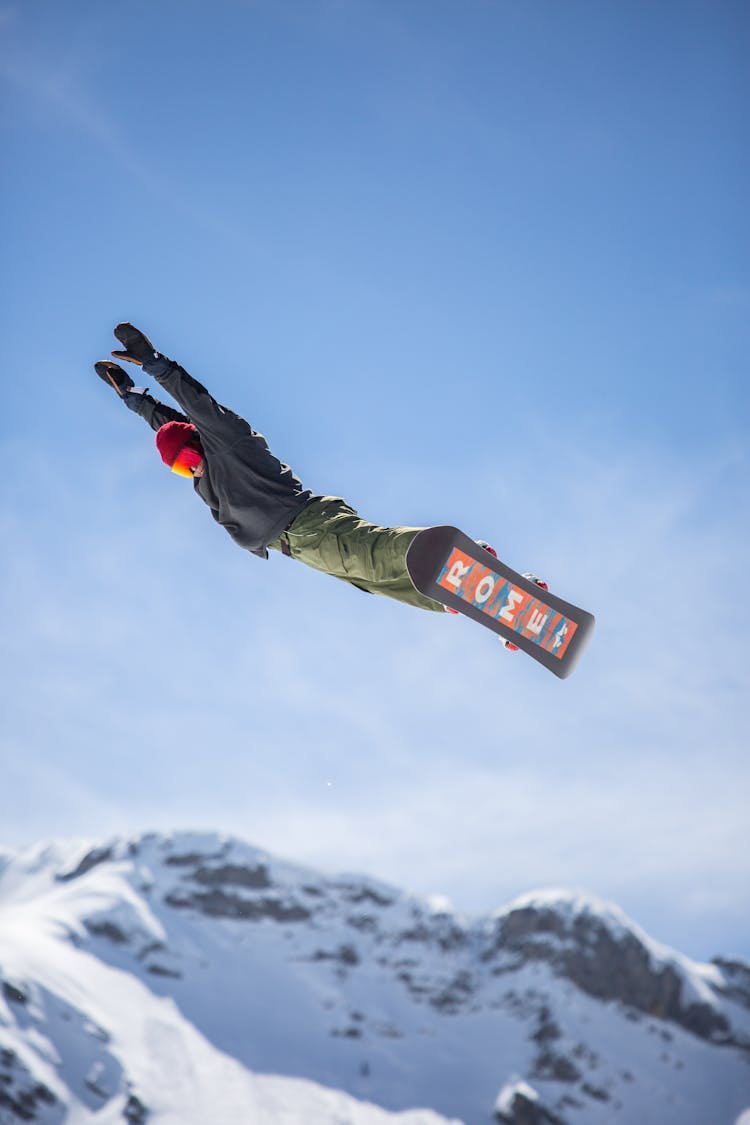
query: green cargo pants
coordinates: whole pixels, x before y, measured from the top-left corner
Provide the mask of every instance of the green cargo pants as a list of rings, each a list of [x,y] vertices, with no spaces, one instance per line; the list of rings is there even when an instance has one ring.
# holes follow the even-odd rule
[[[282,550],[309,566],[339,578],[365,591],[390,597],[416,607],[441,612],[445,609],[441,604],[420,594],[413,586],[405,566],[406,550],[420,528],[408,527],[383,528],[366,521],[340,497],[314,497],[283,534],[269,545],[269,549]]]

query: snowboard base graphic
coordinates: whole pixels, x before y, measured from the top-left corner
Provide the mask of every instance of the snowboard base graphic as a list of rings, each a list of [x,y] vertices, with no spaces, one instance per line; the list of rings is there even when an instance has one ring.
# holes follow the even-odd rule
[[[560,678],[565,678],[572,672],[592,632],[595,620],[590,613],[541,588],[504,564],[455,527],[439,526],[421,530],[409,546],[406,557],[407,570],[416,589],[423,594],[481,623],[525,652]]]

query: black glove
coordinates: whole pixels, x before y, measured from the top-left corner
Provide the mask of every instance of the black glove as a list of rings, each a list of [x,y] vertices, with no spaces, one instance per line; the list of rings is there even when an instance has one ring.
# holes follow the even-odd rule
[[[109,361],[99,361],[94,365],[96,372],[103,381],[111,385],[121,397],[134,386],[134,382],[123,368],[116,364]]]
[[[121,359],[136,364],[140,366],[155,359],[158,355],[150,341],[145,335],[128,322],[117,324],[114,330],[115,337],[124,345],[125,350],[110,353],[117,359]]]

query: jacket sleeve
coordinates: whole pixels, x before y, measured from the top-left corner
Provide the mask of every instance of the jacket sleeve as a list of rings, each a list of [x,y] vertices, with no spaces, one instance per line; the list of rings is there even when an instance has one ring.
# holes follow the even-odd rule
[[[216,445],[229,445],[253,433],[249,424],[235,413],[218,403],[210,394],[205,387],[174,362],[160,355],[156,359],[143,366],[144,371],[155,379],[172,396],[199,431],[202,438],[211,438]]]
[[[171,421],[188,422],[187,417],[177,410],[154,399],[147,391],[139,392],[128,391],[124,394],[123,399],[126,406],[135,413],[142,417],[151,427],[154,431],[158,431],[163,425]]]

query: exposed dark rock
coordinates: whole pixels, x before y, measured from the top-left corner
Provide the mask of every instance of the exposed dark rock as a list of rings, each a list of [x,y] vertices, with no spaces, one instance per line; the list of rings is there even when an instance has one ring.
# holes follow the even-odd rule
[[[313,962],[331,961],[337,959],[336,953],[328,950],[319,949],[314,951],[310,959]]]
[[[427,984],[418,981],[410,971],[406,970],[402,970],[397,973],[397,979],[404,984],[412,996],[418,1000],[425,997],[430,997],[431,989]]]
[[[569,917],[551,907],[526,906],[513,910],[499,919],[493,942],[483,955],[486,960],[507,949],[520,955],[526,960],[542,960],[550,964],[559,975],[566,977],[584,991],[598,999],[619,1002],[638,1011],[677,1023],[702,1038],[718,1043],[732,1042],[729,1025],[724,1016],[707,1003],[685,1002],[682,996],[682,979],[672,965],[653,966],[649,952],[635,934],[625,931],[616,935],[595,915],[583,912]]]
[[[421,912],[415,911],[413,915],[414,920],[411,926],[397,933],[396,940],[400,942],[413,942],[436,945],[445,952],[450,952],[464,947],[467,941],[467,934],[462,928],[442,915],[425,917]]]
[[[333,961],[343,966],[354,967],[360,963],[360,957],[355,947],[348,944],[342,944],[334,951],[316,950],[312,957],[312,961]]]
[[[719,989],[723,995],[746,1008],[750,1009],[750,965],[740,960],[717,957],[712,962],[721,970],[727,984]]]
[[[527,1096],[522,1090],[516,1090],[510,1105],[504,1112],[496,1111],[496,1120],[506,1125],[565,1125],[565,1121],[552,1111],[546,1108],[540,1101]]]
[[[144,946],[137,955],[140,960],[143,960],[147,957],[155,953],[164,951],[166,947],[165,943],[161,941],[153,941]]]
[[[598,1054],[585,1044],[579,1042],[573,1049],[572,1054],[575,1059],[585,1064],[593,1069],[599,1066],[600,1062],[600,1058]]]
[[[196,866],[206,861],[209,857],[201,853],[196,852],[171,855],[167,856],[164,861],[167,866]],[[221,858],[221,855],[214,858]]]
[[[374,916],[367,914],[349,916],[346,921],[348,925],[364,933],[374,933],[377,929],[377,921]]]
[[[127,944],[129,939],[126,933],[118,926],[110,921],[98,922],[86,921],[85,924],[87,930],[92,936],[104,938],[115,944]]]
[[[26,991],[9,982],[4,980],[2,983],[3,994],[8,1001],[15,1004],[26,1005],[29,998]]]
[[[437,927],[437,943],[444,952],[451,952],[464,947],[467,943],[468,938],[464,929],[454,924],[446,924],[441,918],[434,923]]]
[[[107,1044],[111,1041],[111,1037],[108,1031],[96,1023],[89,1019],[84,1024],[84,1029],[87,1034],[99,1042]]]
[[[330,1032],[331,1036],[335,1038],[358,1039],[362,1038],[362,1032],[360,1028],[354,1026],[350,1026],[341,1030],[335,1029]]]
[[[611,1100],[611,1096],[607,1090],[603,1088],[594,1086],[586,1082],[584,1082],[581,1087],[582,1091],[591,1098],[603,1102],[607,1102]]]
[[[14,1051],[3,1049],[0,1053],[0,1121],[35,1121],[39,1107],[43,1105],[54,1105],[57,1099],[49,1088],[33,1079],[26,1067],[21,1065]]]
[[[410,928],[399,932],[396,939],[399,942],[412,942],[425,943],[429,942],[432,936],[431,930],[422,922],[419,922]]]
[[[539,1013],[539,1025],[536,1031],[531,1038],[540,1045],[559,1039],[562,1035],[561,1030],[551,1017],[550,1009],[544,1005]]]
[[[85,1085],[87,1089],[97,1097],[103,1100],[109,1098],[109,1091],[98,1084],[95,1078],[89,1077],[85,1079]]]
[[[345,944],[339,947],[338,958],[343,964],[350,966],[357,966],[360,962],[360,957],[355,947],[349,944]]]
[[[741,1041],[733,1035],[729,1024],[725,1017],[706,1004],[695,1002],[682,1009],[672,1009],[666,1013],[666,1018],[672,1019],[699,1037],[720,1044],[726,1044],[748,1048],[750,1044]]]
[[[534,1074],[536,1078],[568,1082],[577,1082],[581,1077],[581,1073],[572,1061],[563,1055],[546,1048],[535,1060]]]
[[[58,874],[55,879],[59,882],[66,882],[81,877],[100,864],[109,861],[113,858],[113,851],[111,847],[103,847],[93,849],[84,856],[73,871],[62,874]]]
[[[465,1008],[467,1000],[474,994],[475,987],[472,977],[467,971],[460,971],[454,977],[450,983],[430,997],[430,1002],[433,1007],[446,1014],[455,1014]]]
[[[215,889],[208,892],[185,893],[173,892],[165,897],[165,904],[177,909],[193,909],[212,917],[220,917],[251,921],[260,921],[268,919],[278,922],[294,922],[305,921],[311,917],[310,911],[296,904],[288,905],[275,899],[267,897],[262,899],[247,899]]]
[[[218,846],[218,850],[211,852],[206,851],[180,852],[169,853],[169,849],[174,846],[172,840],[163,840],[161,845],[162,853],[167,852],[163,861],[167,866],[197,866],[208,863],[222,861],[231,849],[230,841],[226,841]],[[153,840],[159,839],[154,835]]]
[[[272,886],[267,867],[261,864],[256,867],[251,867],[232,864],[226,864],[213,868],[199,865],[191,874],[191,880],[209,886],[236,886],[253,889],[267,889]]]
[[[179,971],[173,970],[158,964],[147,965],[146,969],[149,974],[162,977],[176,979],[182,979],[182,975]]]
[[[148,1118],[149,1114],[148,1110],[136,1095],[131,1094],[125,1107],[123,1113],[124,1118],[128,1125],[144,1125]]]
[[[513,957],[505,957],[502,963],[493,966],[491,970],[491,976],[496,977],[512,974],[522,968],[524,964],[524,958],[520,954]],[[487,960],[489,956],[485,955],[482,959]]]
[[[356,904],[364,902],[371,902],[376,905],[382,907],[388,907],[392,905],[395,900],[391,897],[388,897],[366,886],[349,884],[339,884],[337,888],[343,890],[343,896],[348,902]]]

